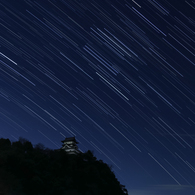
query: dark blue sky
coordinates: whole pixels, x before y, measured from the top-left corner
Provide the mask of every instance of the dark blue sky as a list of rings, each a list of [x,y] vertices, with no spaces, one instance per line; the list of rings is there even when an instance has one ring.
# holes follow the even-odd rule
[[[156,194],[160,195],[185,194],[191,195],[195,193],[195,96],[195,28],[194,13],[195,5],[194,1],[188,0],[169,1],[163,0],[100,0],[40,0],[36,1],[26,0],[0,0],[0,120],[0,136],[15,141],[20,137],[24,137],[34,144],[42,143],[49,148],[56,149],[61,147],[61,141],[66,137],[75,136],[79,143],[79,147],[82,151],[93,150],[96,157],[113,166],[113,170],[121,183],[125,185],[131,195]]]

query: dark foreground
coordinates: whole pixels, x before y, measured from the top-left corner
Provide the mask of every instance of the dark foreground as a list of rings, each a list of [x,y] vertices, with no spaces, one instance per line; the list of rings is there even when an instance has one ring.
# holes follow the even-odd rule
[[[54,150],[46,149],[43,145],[39,144],[34,147],[32,146],[31,142],[21,138],[19,141],[11,143],[9,139],[0,138],[0,195],[52,195],[94,195],[121,195],[128,194],[124,186],[120,184],[110,167],[101,160],[97,160],[91,151],[89,151],[76,155],[69,155],[65,152],[61,150]]]

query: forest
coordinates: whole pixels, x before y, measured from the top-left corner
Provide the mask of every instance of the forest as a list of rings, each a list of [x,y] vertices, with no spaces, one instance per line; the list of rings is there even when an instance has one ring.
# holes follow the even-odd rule
[[[56,150],[45,148],[43,144],[38,144],[33,146],[31,142],[21,137],[18,141],[12,142],[8,139],[0,138],[0,195],[77,195],[123,195],[128,194],[128,192],[124,185],[120,184],[112,170],[112,167],[108,165],[101,160],[97,160],[92,151],[88,150],[87,152],[76,155],[68,155],[65,151],[60,149]]]

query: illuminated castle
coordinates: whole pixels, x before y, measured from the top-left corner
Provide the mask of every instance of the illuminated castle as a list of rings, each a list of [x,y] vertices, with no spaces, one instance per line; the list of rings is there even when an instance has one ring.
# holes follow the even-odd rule
[[[65,140],[60,142],[64,143],[63,144],[61,149],[65,150],[68,154],[78,154],[82,152],[79,150],[77,145],[78,143],[75,138],[76,137],[68,137],[70,138],[65,138]]]

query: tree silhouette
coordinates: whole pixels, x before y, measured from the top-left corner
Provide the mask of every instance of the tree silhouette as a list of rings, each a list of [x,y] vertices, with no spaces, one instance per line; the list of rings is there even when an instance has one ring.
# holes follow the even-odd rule
[[[97,160],[92,151],[88,151],[77,155],[70,155],[62,150],[54,150],[46,149],[42,144],[38,144],[34,148],[28,140],[21,138],[18,141],[11,143],[10,140],[1,138],[0,141],[0,195],[36,195],[54,195],[58,194],[79,195],[123,195],[128,193],[124,186],[117,180],[110,166],[109,166],[101,160]]]

